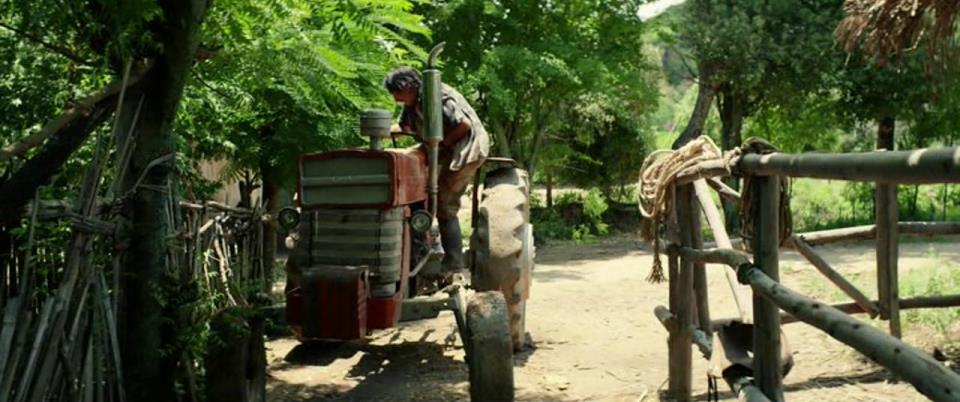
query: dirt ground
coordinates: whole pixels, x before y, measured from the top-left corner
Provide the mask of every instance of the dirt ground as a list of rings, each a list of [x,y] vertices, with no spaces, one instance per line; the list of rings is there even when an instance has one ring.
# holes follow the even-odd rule
[[[667,378],[666,332],[652,313],[655,306],[667,303],[667,285],[645,282],[652,261],[649,247],[635,238],[621,236],[590,245],[553,244],[539,248],[535,278],[527,310],[527,327],[536,347],[515,357],[515,379],[519,401],[661,401]],[[443,401],[468,399],[467,371],[452,315],[445,313],[437,319],[403,324],[399,328],[375,333],[365,341],[339,345],[299,344],[292,338],[272,339],[268,345],[269,374],[268,395],[270,401]],[[902,383],[852,350],[806,324],[786,325],[786,338],[794,353],[795,366],[785,379],[787,401],[926,401],[909,383]],[[877,294],[871,287],[875,261],[872,244],[865,242],[816,248],[843,274],[848,275],[870,296]],[[937,241],[911,240],[900,245],[900,272],[960,260],[960,237]],[[781,254],[781,277],[785,285],[798,290],[822,287],[829,302],[831,285],[794,252]],[[709,270],[712,318],[734,317],[736,309],[720,267]],[[706,400],[706,363],[694,349],[694,393],[698,400]],[[932,351],[932,336],[907,327],[904,339],[926,351]],[[731,393],[721,391],[721,400],[734,400]],[[886,329],[886,322],[874,322],[878,327]]]

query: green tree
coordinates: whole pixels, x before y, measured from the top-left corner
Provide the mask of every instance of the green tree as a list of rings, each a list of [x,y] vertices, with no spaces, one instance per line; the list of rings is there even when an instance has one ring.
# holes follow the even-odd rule
[[[758,113],[765,124],[753,128],[754,133],[770,126],[771,120],[782,125],[794,120],[781,118],[779,113],[809,109],[813,102],[827,90],[823,84],[826,75],[836,70],[842,61],[841,54],[833,49],[832,29],[841,18],[841,1],[815,2],[769,1],[733,1],[695,0],[683,6],[680,17],[675,19],[666,39],[670,43],[675,43],[681,53],[688,53],[694,60],[699,88],[697,100],[686,129],[674,143],[674,148],[702,134],[709,110],[715,101],[721,123],[720,142],[723,149],[731,149],[740,145],[746,118]],[[736,205],[724,202],[728,230],[736,232]],[[805,135],[833,132],[829,126],[817,131],[817,125],[807,125]],[[739,188],[736,178],[728,178],[728,185]]]
[[[643,154],[645,118],[656,108],[656,90],[652,67],[642,50],[643,26],[635,15],[640,1],[615,1],[589,0],[547,3],[522,1],[455,0],[438,2],[424,7],[428,23],[437,38],[447,42],[445,76],[472,99],[494,140],[494,153],[515,158],[536,177],[586,177],[597,168],[619,168],[634,175],[639,165],[627,166],[611,164],[612,155]],[[619,141],[600,140],[616,130]]]
[[[3,2],[0,22],[17,37],[28,41],[60,58],[48,65],[65,76],[51,74],[49,86],[60,87],[53,94],[74,100],[79,94],[63,90],[62,83],[80,84],[88,89],[114,82],[96,95],[79,102],[50,123],[42,126],[37,123],[20,132],[21,137],[34,140],[26,149],[36,146],[19,166],[0,186],[6,192],[1,203],[4,217],[18,217],[20,209],[38,187],[49,182],[89,135],[115,112],[117,150],[125,149],[124,144],[135,141],[128,164],[118,169],[129,172],[121,187],[123,215],[136,224],[129,227],[128,260],[123,268],[120,338],[127,396],[139,400],[175,400],[174,375],[178,357],[176,353],[163,353],[172,342],[171,311],[158,299],[157,288],[163,286],[167,268],[167,240],[174,229],[167,213],[171,196],[162,190],[171,187],[176,149],[172,127],[185,83],[199,44],[199,28],[205,16],[208,2],[199,0],[175,2],[141,0],[125,2],[99,1],[69,2],[47,2],[41,6],[33,2],[11,0]],[[36,110],[50,113],[50,97],[31,98],[39,105]],[[29,51],[16,51],[17,62],[30,55]],[[120,92],[128,101],[118,107]],[[10,193],[8,185],[18,189]]]
[[[277,213],[280,189],[295,184],[297,160],[302,153],[323,151],[363,143],[357,132],[358,111],[368,107],[392,108],[392,101],[382,85],[382,77],[394,65],[414,62],[414,58],[425,58],[424,50],[412,44],[408,36],[426,36],[429,32],[416,15],[411,13],[412,3],[406,0],[346,1],[329,3],[300,0],[285,0],[266,2],[247,0],[229,0],[216,3],[204,32],[204,40],[218,49],[215,55],[196,67],[188,91],[189,96],[178,127],[192,150],[190,156],[195,161],[218,158],[228,160],[228,179],[243,178],[240,182],[245,206],[250,208],[250,195],[256,181],[260,183],[262,206],[271,214]],[[271,220],[264,231],[264,264],[270,278],[275,254],[277,229]]]

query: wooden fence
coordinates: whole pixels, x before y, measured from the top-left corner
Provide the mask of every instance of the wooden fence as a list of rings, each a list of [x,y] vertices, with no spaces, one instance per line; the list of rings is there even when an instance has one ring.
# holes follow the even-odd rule
[[[913,384],[918,391],[934,401],[960,401],[960,377],[920,350],[900,341],[900,309],[960,306],[960,295],[899,299],[897,255],[899,234],[960,234],[960,223],[897,222],[896,184],[960,183],[960,148],[887,151],[841,154],[808,153],[792,155],[780,153],[744,154],[730,161],[710,160],[679,173],[675,178],[675,211],[667,222],[669,270],[669,307],[658,306],[653,312],[669,331],[669,391],[676,400],[691,400],[692,362],[691,345],[697,345],[706,357],[713,353],[711,339],[716,328],[733,320],[753,324],[753,381],[738,381],[734,391],[745,400],[783,401],[780,325],[800,321],[815,326]],[[784,223],[781,180],[790,177],[876,182],[876,225],[792,235]],[[811,246],[850,239],[876,239],[878,300],[871,300],[820,256]],[[854,302],[832,306],[817,301],[784,287],[779,280],[779,247],[792,247]],[[725,230],[721,214],[709,194],[711,186],[724,198],[737,199],[740,195],[715,179],[731,171],[745,179],[744,194],[751,194],[742,214],[748,215],[751,254],[736,249]],[[723,264],[740,315],[734,318],[711,321],[706,282],[705,262]],[[861,312],[890,321],[890,336],[847,315]],[[704,249],[700,235],[701,210],[716,240],[716,248]]]
[[[124,401],[122,360],[118,336],[120,269],[124,256],[124,241],[112,203],[102,200],[95,202],[92,192],[85,192],[78,202],[35,201],[28,212],[30,219],[26,234],[16,234],[9,228],[0,228],[0,310],[3,319],[0,329],[0,401]],[[169,206],[171,227],[176,227],[168,254],[168,272],[174,280],[196,290],[198,296],[213,306],[213,310],[196,310],[187,318],[194,324],[209,321],[218,310],[249,304],[248,298],[265,279],[261,260],[263,217],[258,211],[234,208],[210,202],[204,204],[180,203],[178,209],[171,196]],[[181,364],[185,401],[199,400],[201,391],[194,368],[203,357],[182,349]],[[67,233],[55,236],[64,226],[69,228]],[[54,239],[39,239],[39,232]]]

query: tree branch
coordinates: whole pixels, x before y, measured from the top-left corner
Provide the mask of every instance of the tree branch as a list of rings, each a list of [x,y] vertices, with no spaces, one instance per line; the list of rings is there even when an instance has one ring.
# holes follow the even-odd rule
[[[138,83],[148,69],[149,65],[132,75],[125,86],[123,80],[116,80],[102,90],[75,103],[60,115],[47,123],[41,130],[36,133],[0,149],[0,163],[7,161],[15,157],[21,156],[31,149],[41,144],[78,118],[89,115],[95,105],[120,93],[124,88],[128,88]]]
[[[0,27],[8,30],[41,46],[78,64],[89,66],[94,66],[93,62],[85,59],[69,49],[65,47],[50,43],[45,41],[40,37],[14,27],[4,23],[0,22]]]
[[[48,182],[70,156],[86,139],[93,130],[106,120],[112,105],[113,95],[92,106],[89,112],[71,120],[55,133],[40,152],[28,161],[7,180],[0,184],[0,224],[13,223],[20,219],[22,210],[36,189]]]

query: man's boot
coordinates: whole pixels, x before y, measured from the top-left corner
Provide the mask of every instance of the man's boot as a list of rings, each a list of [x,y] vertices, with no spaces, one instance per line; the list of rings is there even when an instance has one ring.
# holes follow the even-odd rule
[[[457,272],[463,270],[465,267],[462,248],[462,236],[458,219],[454,218],[455,219],[443,220],[438,221],[442,246],[445,254],[441,264],[444,272]]]

